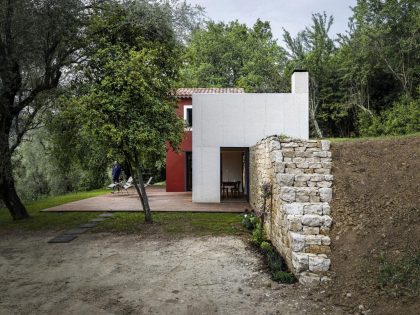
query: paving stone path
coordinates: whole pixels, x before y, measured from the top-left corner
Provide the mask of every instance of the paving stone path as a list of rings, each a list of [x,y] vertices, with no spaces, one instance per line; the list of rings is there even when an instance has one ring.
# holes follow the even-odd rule
[[[100,214],[98,218],[95,218],[89,221],[88,223],[80,224],[79,227],[71,229],[49,240],[48,243],[68,243],[77,238],[77,236],[84,233],[89,230],[89,229],[94,227],[99,223],[107,219],[108,218],[113,216],[113,214],[108,212],[103,212],[105,213]]]

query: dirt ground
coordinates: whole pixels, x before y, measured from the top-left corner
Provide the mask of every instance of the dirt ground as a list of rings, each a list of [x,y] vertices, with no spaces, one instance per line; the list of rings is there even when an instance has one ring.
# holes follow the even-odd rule
[[[405,294],[400,287],[381,287],[378,282],[381,257],[394,262],[407,255],[420,252],[420,137],[393,140],[353,142],[335,144],[332,146],[333,154],[334,194],[331,206],[334,225],[331,232],[332,246],[332,270],[335,274],[331,286],[327,289],[330,299],[341,305],[350,313],[357,313],[359,305],[363,305],[363,310],[371,310],[371,314],[420,314],[420,298],[417,293]]]
[[[55,235],[2,235],[0,242],[0,314],[188,314],[344,314],[339,308],[322,304],[318,298],[313,298],[307,290],[298,284],[282,285],[272,282],[267,274],[261,271],[260,257],[247,247],[247,243],[240,237],[190,237],[167,239],[125,235],[87,233],[68,244],[47,244],[48,239]]]

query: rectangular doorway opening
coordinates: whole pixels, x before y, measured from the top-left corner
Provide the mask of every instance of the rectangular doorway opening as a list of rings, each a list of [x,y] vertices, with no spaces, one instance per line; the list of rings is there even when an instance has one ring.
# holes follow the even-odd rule
[[[249,201],[249,149],[244,147],[236,148],[229,147],[229,148],[220,148],[220,198],[222,202],[240,202]]]
[[[185,151],[185,160],[186,158],[185,167],[185,191],[192,191],[192,153],[191,151],[187,151],[186,153]]]

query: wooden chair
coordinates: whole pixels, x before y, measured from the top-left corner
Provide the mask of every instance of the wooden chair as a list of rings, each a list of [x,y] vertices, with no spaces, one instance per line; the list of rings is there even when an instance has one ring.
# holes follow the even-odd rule
[[[231,188],[231,193],[232,197],[239,197],[239,193],[240,181],[236,181],[234,187]]]

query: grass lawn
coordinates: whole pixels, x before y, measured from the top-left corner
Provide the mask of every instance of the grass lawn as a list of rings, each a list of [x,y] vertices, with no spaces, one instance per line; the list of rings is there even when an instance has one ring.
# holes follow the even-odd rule
[[[240,214],[230,213],[207,213],[173,212],[169,213],[157,212],[153,213],[154,224],[146,224],[144,221],[144,216],[143,212],[134,213],[132,212],[118,212],[112,217],[101,223],[91,231],[96,232],[132,233],[147,234],[172,234],[222,235],[242,233],[244,231],[241,225],[241,218]],[[27,209],[31,217],[27,220],[13,221],[7,209],[4,208],[0,209],[0,232],[25,231],[56,231],[74,228],[81,223],[86,223],[91,219],[98,217],[99,212],[39,212],[43,209],[74,201],[92,197],[107,193],[109,190],[96,190],[88,192],[82,192],[46,198],[26,204]]]
[[[349,142],[356,141],[365,141],[386,140],[394,140],[413,137],[418,137],[420,136],[420,132],[417,133],[405,135],[398,135],[394,136],[390,135],[385,136],[369,137],[365,137],[345,138],[328,138],[325,140],[329,140],[333,143]]]
[[[40,212],[40,210],[70,202],[97,196],[109,192],[109,190],[102,189],[85,192],[80,192],[45,198],[33,202],[25,203],[25,205],[31,218],[25,220],[13,221],[7,209],[2,207],[0,210],[0,231],[15,230],[59,230],[74,227],[81,223],[85,223],[90,219],[97,217],[98,213],[54,213]]]

